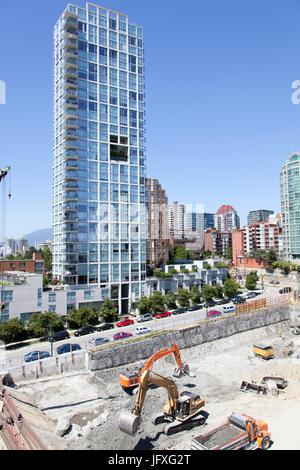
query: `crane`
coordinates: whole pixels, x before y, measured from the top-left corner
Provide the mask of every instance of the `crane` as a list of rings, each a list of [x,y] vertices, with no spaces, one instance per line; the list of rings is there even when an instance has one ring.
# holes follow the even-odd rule
[[[5,229],[6,223],[5,219],[6,215],[6,209],[4,193],[5,186],[3,186],[2,197],[2,238],[3,244],[5,241],[5,236],[6,238]],[[3,267],[2,263],[3,257],[3,252],[1,259],[1,271],[2,275],[1,284],[1,290],[0,307],[0,311],[3,311],[5,307],[5,302],[3,302]],[[2,169],[0,169],[0,183],[7,176],[10,171],[11,167],[7,166],[6,168]],[[8,195],[9,199],[11,198],[10,181],[9,179],[9,190]],[[9,177],[10,179],[10,175],[9,173]]]
[[[178,389],[176,383],[170,378],[165,377],[146,368],[141,377],[135,404],[130,413],[126,411],[122,412],[119,417],[119,429],[123,432],[132,436],[135,435],[141,422],[141,414],[148,389],[153,385],[157,387],[162,387],[166,389],[168,394],[168,401],[161,412],[152,417],[152,422],[156,425],[165,422],[169,423],[165,425],[163,430],[165,434],[169,435],[186,429],[190,429],[196,426],[204,424],[209,414],[202,409],[205,402],[198,394],[185,390],[179,395]]]
[[[125,391],[131,391],[139,385],[140,379],[145,370],[151,370],[153,365],[155,361],[168,355],[173,354],[175,358],[177,365],[173,373],[174,377],[179,377],[182,375],[190,375],[190,369],[187,363],[182,363],[179,350],[177,345],[174,342],[170,348],[166,347],[156,352],[149,357],[144,365],[145,366],[138,367],[132,370],[126,370],[121,373],[119,377],[120,386],[121,385]]]

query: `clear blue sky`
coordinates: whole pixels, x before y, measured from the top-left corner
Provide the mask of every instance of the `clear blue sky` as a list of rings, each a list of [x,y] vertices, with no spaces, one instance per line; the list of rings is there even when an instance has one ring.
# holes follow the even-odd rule
[[[130,21],[144,27],[146,88],[147,176],[159,179],[171,201],[177,200],[187,204],[204,204],[206,211],[215,212],[221,204],[232,204],[241,215],[241,223],[245,224],[248,211],[262,208],[280,211],[280,196],[279,173],[282,165],[291,151],[300,151],[300,105],[291,104],[292,82],[300,78],[299,31],[300,4],[298,0],[189,0],[182,2],[175,0],[106,0],[100,5],[129,15]],[[60,0],[17,0],[10,2],[2,0],[0,7],[0,80],[5,81],[7,89],[7,103],[0,106],[0,167],[11,165],[11,200],[6,202],[6,236],[19,237],[34,230],[51,226],[52,182],[52,32],[53,26],[68,2]],[[85,1],[79,0],[74,4],[85,5]]]

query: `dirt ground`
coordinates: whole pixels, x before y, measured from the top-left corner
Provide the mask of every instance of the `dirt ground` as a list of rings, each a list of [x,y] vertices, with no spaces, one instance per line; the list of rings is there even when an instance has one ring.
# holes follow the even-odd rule
[[[194,377],[185,376],[180,378],[174,378],[180,393],[185,389],[198,393],[205,399],[205,409],[209,414],[206,424],[196,428],[169,436],[163,433],[163,424],[155,426],[151,421],[151,416],[162,409],[167,400],[166,390],[159,388],[149,390],[145,400],[140,428],[134,438],[121,432],[118,427],[118,419],[121,412],[125,410],[130,411],[137,397],[125,393],[120,386],[118,378],[123,367],[97,373],[84,373],[50,379],[41,379],[29,384],[18,384],[17,392],[34,404],[52,423],[52,427],[40,426],[37,419],[33,424],[39,431],[41,437],[51,449],[140,450],[144,449],[165,450],[170,449],[189,450],[192,437],[204,433],[221,424],[233,412],[244,413],[267,422],[273,443],[270,450],[300,450],[300,443],[298,435],[300,407],[300,337],[292,335],[287,323],[250,331],[181,351],[182,360],[188,363]],[[253,392],[242,393],[240,386],[243,380],[260,382],[265,375],[280,376],[288,380],[288,386],[277,394],[257,395]],[[275,359],[266,361],[254,356],[251,345],[262,340],[274,345]],[[171,377],[175,364],[173,358],[169,356],[155,363],[153,370],[163,375]],[[282,350],[289,351],[291,355],[285,357]],[[292,345],[287,347],[292,340]]]

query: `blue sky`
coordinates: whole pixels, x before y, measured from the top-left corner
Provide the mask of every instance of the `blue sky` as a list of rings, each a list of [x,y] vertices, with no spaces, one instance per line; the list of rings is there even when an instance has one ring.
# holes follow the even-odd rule
[[[292,81],[300,79],[299,26],[300,5],[297,0],[199,0],[176,1],[107,0],[100,5],[128,15],[131,21],[144,27],[146,88],[147,176],[159,179],[171,201],[177,200],[187,204],[204,204],[206,211],[214,212],[223,204],[230,204],[239,212],[242,224],[246,224],[247,211],[262,208],[280,211],[280,195],[279,174],[282,165],[292,151],[300,151],[300,106],[292,103]],[[2,0],[0,7],[0,79],[6,83],[6,105],[0,105],[0,168],[11,165],[11,186],[12,198],[6,202],[6,236],[18,238],[31,231],[51,226],[52,182],[52,28],[68,2],[60,0],[33,0],[9,2]],[[74,4],[85,5],[85,1],[77,0]]]

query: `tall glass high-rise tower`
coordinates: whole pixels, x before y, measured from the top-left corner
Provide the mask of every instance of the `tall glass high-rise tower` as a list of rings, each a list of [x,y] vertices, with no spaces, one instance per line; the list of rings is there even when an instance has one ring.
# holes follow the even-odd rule
[[[280,174],[281,194],[282,231],[283,241],[283,251],[284,259],[289,261],[296,260],[300,260],[300,153],[296,153],[291,155],[283,166]]]
[[[142,28],[129,22],[127,16],[87,2],[85,8],[69,4],[54,27],[54,141],[53,182],[53,277],[78,287],[95,286],[101,288],[102,299],[109,297],[117,304],[119,313],[127,313],[131,299],[137,300],[143,293],[146,265],[145,219],[144,207],[145,189],[144,70],[143,34]]]

